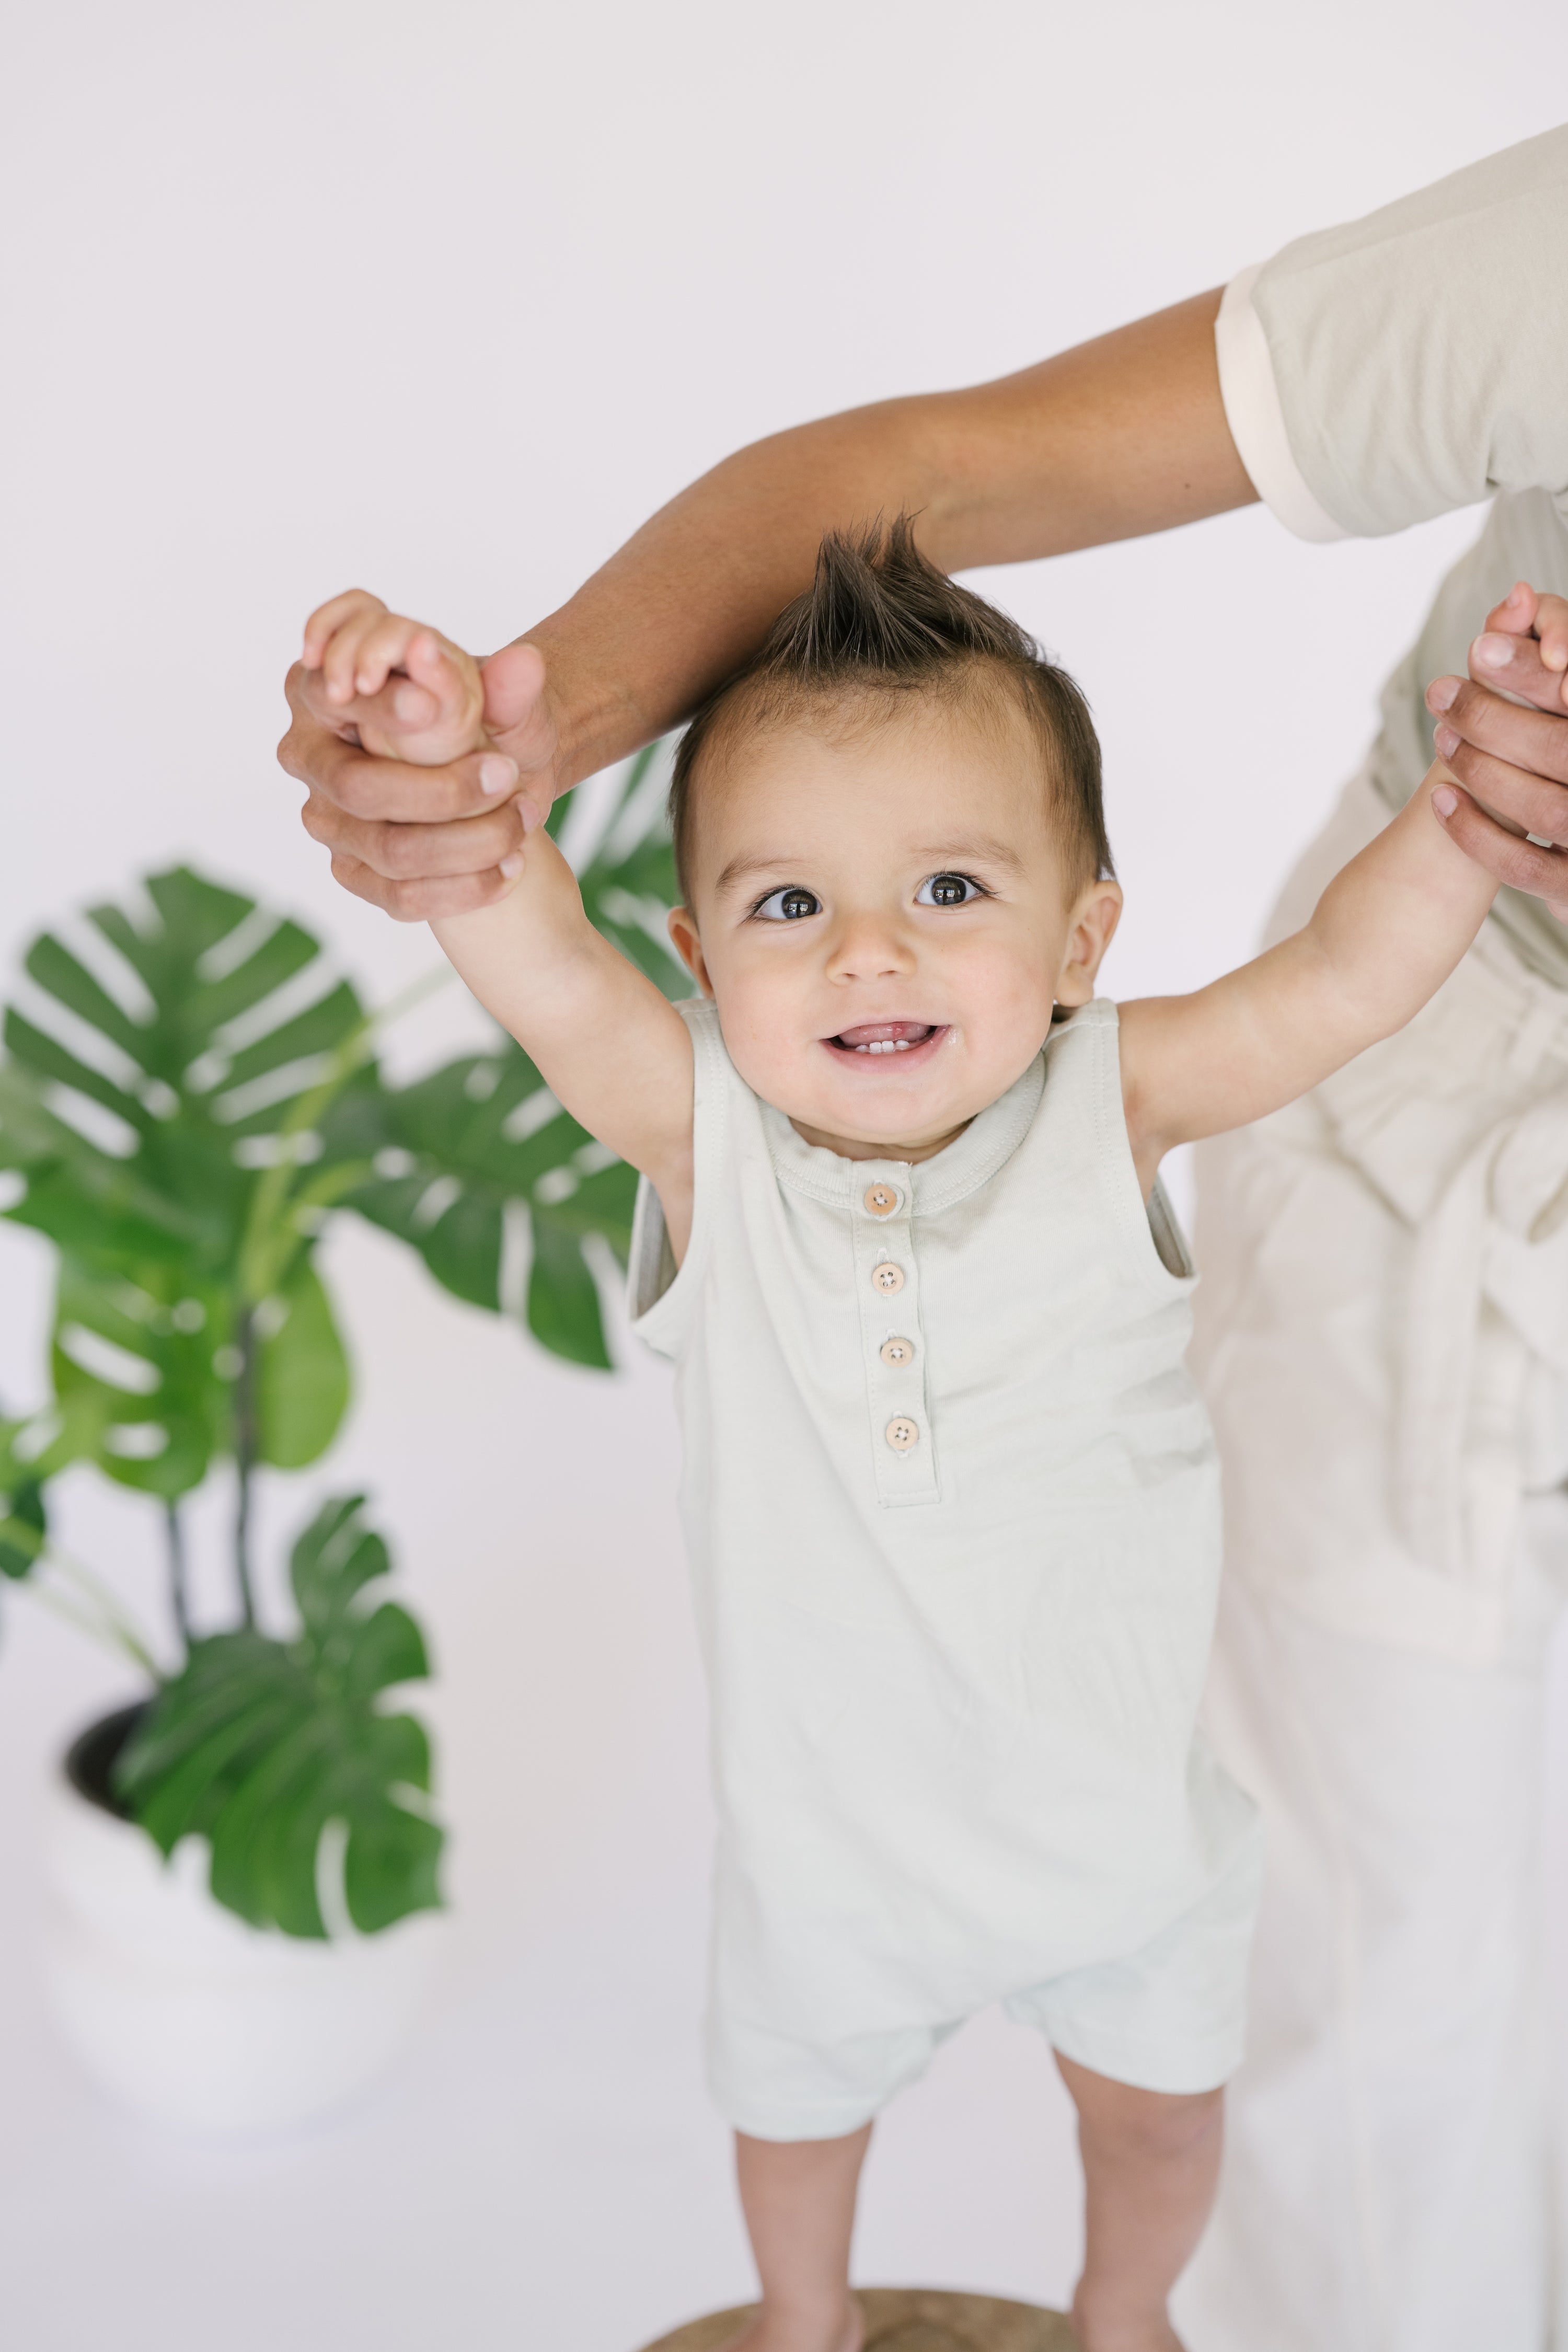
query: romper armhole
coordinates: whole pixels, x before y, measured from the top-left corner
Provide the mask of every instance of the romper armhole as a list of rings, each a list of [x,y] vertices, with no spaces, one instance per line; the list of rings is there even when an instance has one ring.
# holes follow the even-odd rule
[[[1195,1278],[1195,1265],[1179,1221],[1164,1190],[1162,1179],[1157,1175],[1147,1205],[1147,1223],[1157,1254],[1167,1273],[1181,1281]]]
[[[675,1004],[690,1034],[693,1055],[693,1222],[684,1262],[677,1269],[659,1197],[646,1175],[639,1179],[627,1266],[628,1311],[634,1334],[658,1353],[676,1358],[684,1345],[689,1320],[689,1303],[697,1291],[709,1249],[714,1190],[720,1171],[726,1121],[726,1081],[731,1074],[713,1004],[696,997]]]
[[[1167,1293],[1173,1284],[1188,1290],[1196,1279],[1195,1266],[1176,1214],[1158,1176],[1146,1203],[1142,1198],[1127,1130],[1121,1076],[1119,1009],[1113,999],[1097,997],[1075,1013],[1066,1031],[1084,1030],[1081,1049],[1092,1058],[1091,1084],[1100,1142],[1097,1163],[1112,1215],[1126,1237],[1136,1269],[1152,1288]]]

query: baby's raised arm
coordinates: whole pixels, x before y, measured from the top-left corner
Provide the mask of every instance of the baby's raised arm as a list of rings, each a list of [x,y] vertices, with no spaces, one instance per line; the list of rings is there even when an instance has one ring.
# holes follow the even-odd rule
[[[678,1263],[689,1232],[692,1171],[693,1061],[689,1033],[662,992],[588,921],[572,867],[542,828],[527,836],[521,880],[507,898],[490,908],[431,922],[433,934],[474,995],[526,1049],[553,1092],[578,1122],[649,1178],[658,1192]]]
[[[693,1066],[689,1032],[670,1003],[588,920],[573,871],[547,833],[536,825],[515,856],[516,882],[508,896],[490,907],[431,921],[433,934],[471,992],[527,1051],[559,1099],[582,1126],[647,1176],[659,1193],[676,1257],[683,1255],[690,1218]],[[366,749],[422,764],[445,762],[484,745],[482,680],[471,657],[434,631],[390,614],[374,599],[354,591],[313,614],[307,629],[305,660],[325,672],[329,695],[355,712]]]
[[[1459,786],[1438,761],[1403,811],[1331,882],[1305,928],[1249,963],[1188,996],[1135,1001],[1121,1008],[1122,1082],[1130,1139],[1146,1191],[1163,1154],[1177,1144],[1245,1125],[1291,1101],[1374,1043],[1403,1027],[1447,980],[1475,938],[1496,893],[1497,882],[1450,840],[1432,806],[1433,794],[1461,797]]]

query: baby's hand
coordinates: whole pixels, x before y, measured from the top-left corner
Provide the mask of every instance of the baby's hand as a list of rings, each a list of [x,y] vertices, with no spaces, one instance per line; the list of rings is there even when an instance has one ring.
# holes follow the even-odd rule
[[[389,613],[381,600],[355,589],[327,602],[306,624],[302,657],[304,668],[322,671],[327,700],[356,731],[363,748],[375,755],[423,765],[439,766],[484,746],[484,681],[473,657],[428,627]]]
[[[1553,594],[1542,594],[1521,580],[1487,616],[1483,632],[1471,647],[1471,676],[1548,710],[1568,705],[1568,601]]]

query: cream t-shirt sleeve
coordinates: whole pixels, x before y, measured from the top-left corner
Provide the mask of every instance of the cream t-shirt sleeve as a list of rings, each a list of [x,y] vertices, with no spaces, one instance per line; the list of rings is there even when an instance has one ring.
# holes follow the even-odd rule
[[[1545,488],[1568,520],[1568,145],[1565,126],[1487,159],[1356,222],[1308,236],[1235,278],[1226,291],[1215,327],[1222,395],[1237,449],[1259,495],[1286,527],[1308,541],[1382,535],[1512,488]]]

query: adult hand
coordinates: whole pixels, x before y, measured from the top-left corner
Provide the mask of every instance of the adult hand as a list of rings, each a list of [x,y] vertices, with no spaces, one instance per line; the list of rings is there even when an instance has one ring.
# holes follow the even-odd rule
[[[345,887],[400,920],[416,921],[468,911],[505,897],[516,876],[501,870],[521,847],[525,833],[542,822],[555,795],[557,737],[541,654],[532,646],[508,646],[483,664],[484,719],[491,746],[434,767],[374,756],[362,747],[361,733],[404,732],[418,723],[425,689],[405,674],[394,673],[374,694],[360,697],[355,677],[296,662],[285,680],[291,722],[279,747],[279,761],[309,790],[301,818],[308,833],[330,850],[333,877]]]
[[[1435,740],[1438,753],[1466,788],[1443,820],[1447,830],[1475,861],[1502,882],[1542,898],[1559,918],[1568,921],[1568,600],[1536,593],[1521,583],[1488,617],[1485,631],[1469,648],[1469,678],[1439,677],[1426,689],[1426,706],[1439,719]]]

